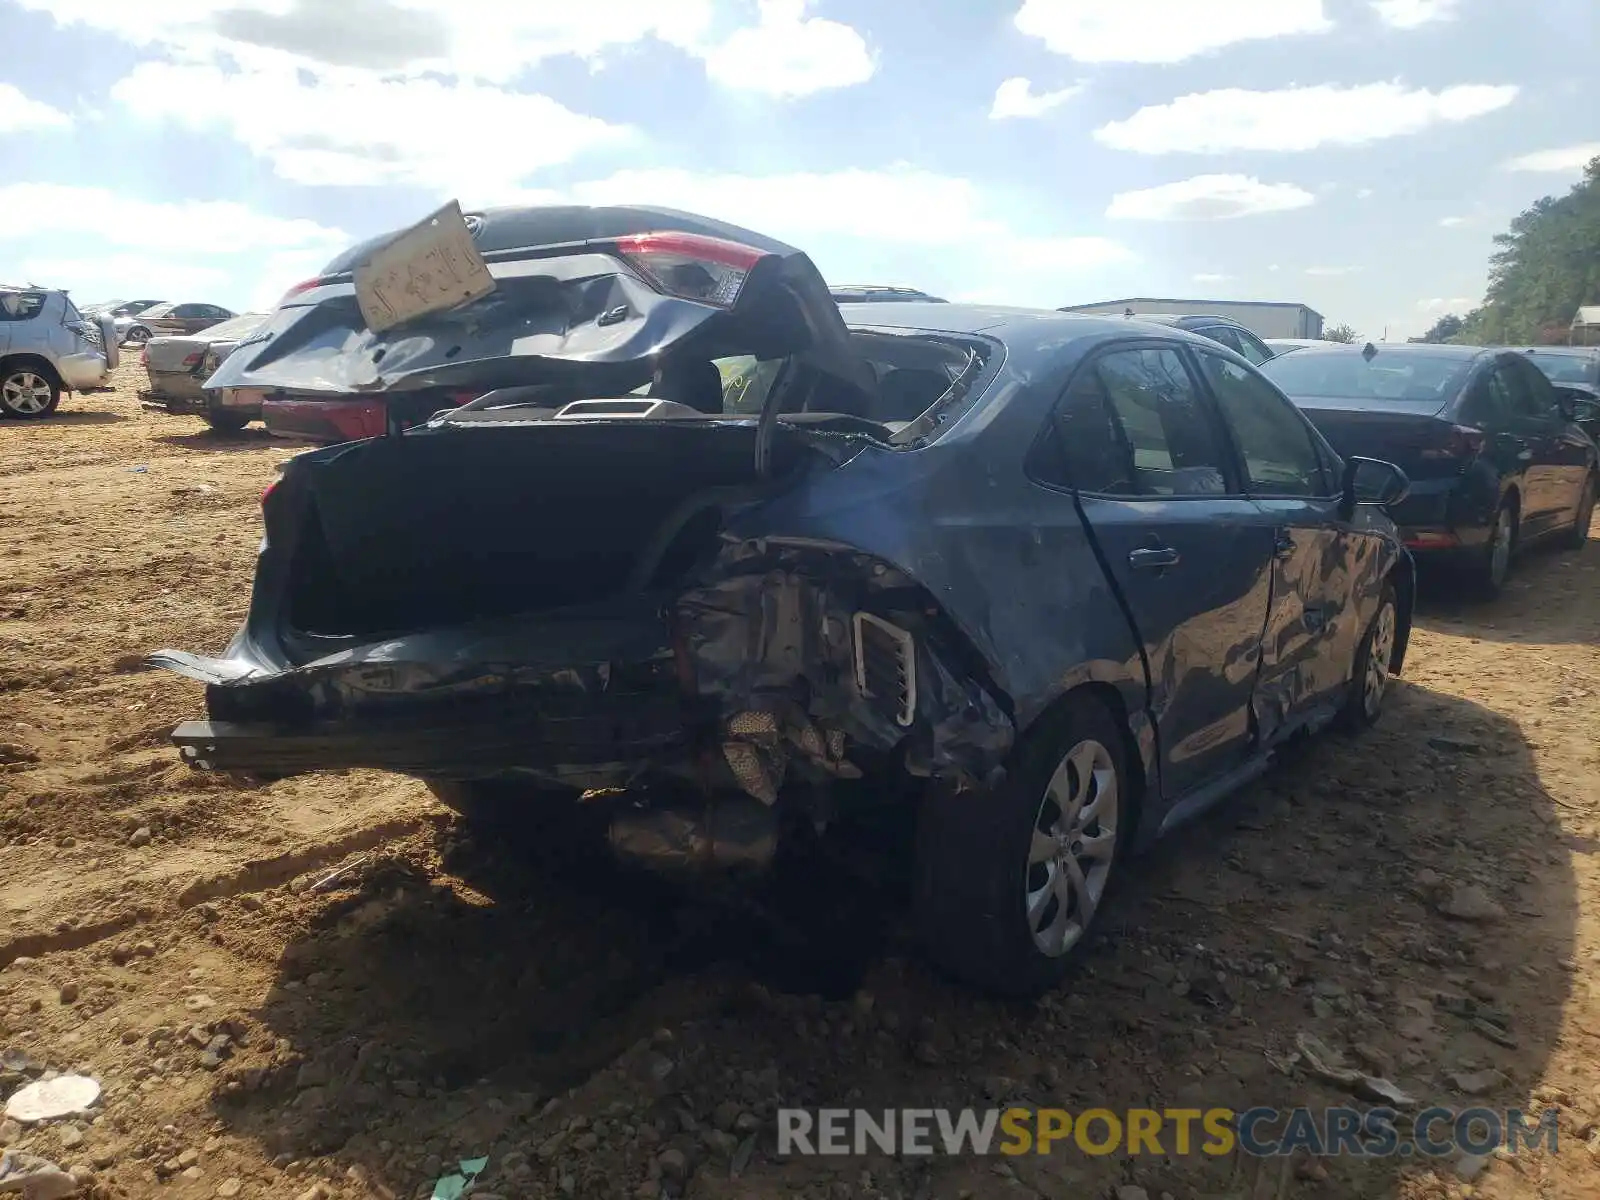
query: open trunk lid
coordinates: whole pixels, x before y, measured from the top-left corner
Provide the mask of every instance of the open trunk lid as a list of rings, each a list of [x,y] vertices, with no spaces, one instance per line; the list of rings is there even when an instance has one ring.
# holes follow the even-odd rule
[[[384,393],[433,388],[479,389],[581,379],[590,396],[621,395],[648,381],[662,356],[752,354],[765,359],[792,357],[863,393],[875,392],[875,375],[856,352],[826,284],[806,254],[766,236],[704,217],[661,208],[561,206],[486,210],[463,219],[453,204],[431,218],[440,230],[463,222],[472,239],[464,270],[486,270],[493,288],[471,300],[376,330],[364,313],[357,286],[363,270],[385,263],[428,223],[361,244],[333,260],[318,277],[294,288],[259,331],[246,338],[210,379],[207,386],[319,393]],[[414,276],[431,268],[420,259],[398,268]]]

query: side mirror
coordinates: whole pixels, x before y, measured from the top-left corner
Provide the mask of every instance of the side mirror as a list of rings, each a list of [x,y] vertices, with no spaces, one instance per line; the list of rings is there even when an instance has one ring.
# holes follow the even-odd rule
[[[1382,460],[1354,456],[1346,459],[1342,487],[1341,514],[1346,520],[1353,516],[1356,506],[1364,504],[1386,507],[1401,503],[1409,495],[1410,480],[1398,466]]]

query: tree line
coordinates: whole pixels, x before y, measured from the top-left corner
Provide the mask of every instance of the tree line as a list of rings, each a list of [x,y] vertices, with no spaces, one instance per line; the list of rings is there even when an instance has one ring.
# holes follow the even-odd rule
[[[1579,306],[1600,304],[1600,155],[1589,161],[1582,180],[1563,197],[1545,196],[1514,218],[1507,232],[1495,236],[1496,249],[1490,259],[1488,288],[1482,304],[1464,315],[1445,314],[1420,340],[1483,345],[1565,344]]]

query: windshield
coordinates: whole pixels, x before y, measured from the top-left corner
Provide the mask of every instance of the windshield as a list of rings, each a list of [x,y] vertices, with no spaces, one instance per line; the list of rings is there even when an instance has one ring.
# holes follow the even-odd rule
[[[1369,361],[1360,351],[1326,352],[1305,350],[1276,357],[1257,368],[1291,397],[1369,398],[1422,403],[1441,404],[1458,392],[1471,368],[1472,359],[1464,357],[1411,353],[1400,350],[1382,350]]]
[[[1591,386],[1600,385],[1600,356],[1586,356],[1534,351],[1526,353],[1526,357],[1554,383],[1563,384],[1585,384]]]

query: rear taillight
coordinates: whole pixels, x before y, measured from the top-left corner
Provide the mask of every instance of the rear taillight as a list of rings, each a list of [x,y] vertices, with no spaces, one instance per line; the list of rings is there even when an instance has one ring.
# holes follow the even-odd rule
[[[261,493],[261,504],[264,508],[269,498],[281,482],[281,477],[273,480]]]
[[[141,366],[147,366],[149,358],[148,346],[141,349],[139,359]]]
[[[767,253],[742,244],[703,235],[675,232],[656,232],[628,236],[617,240],[615,246],[618,254],[658,289],[668,294],[730,309],[736,302],[751,270]]]
[[[326,280],[322,277],[315,277],[297,283],[287,291],[279,301],[280,307],[296,296],[322,285]]]
[[[199,365],[203,356],[201,352],[197,351],[186,355],[182,362],[182,366],[186,368],[192,368]]]
[[[1471,426],[1449,425],[1443,435],[1443,439],[1421,449],[1420,458],[1432,460],[1468,460],[1476,457],[1483,448],[1485,437],[1484,432]]]

